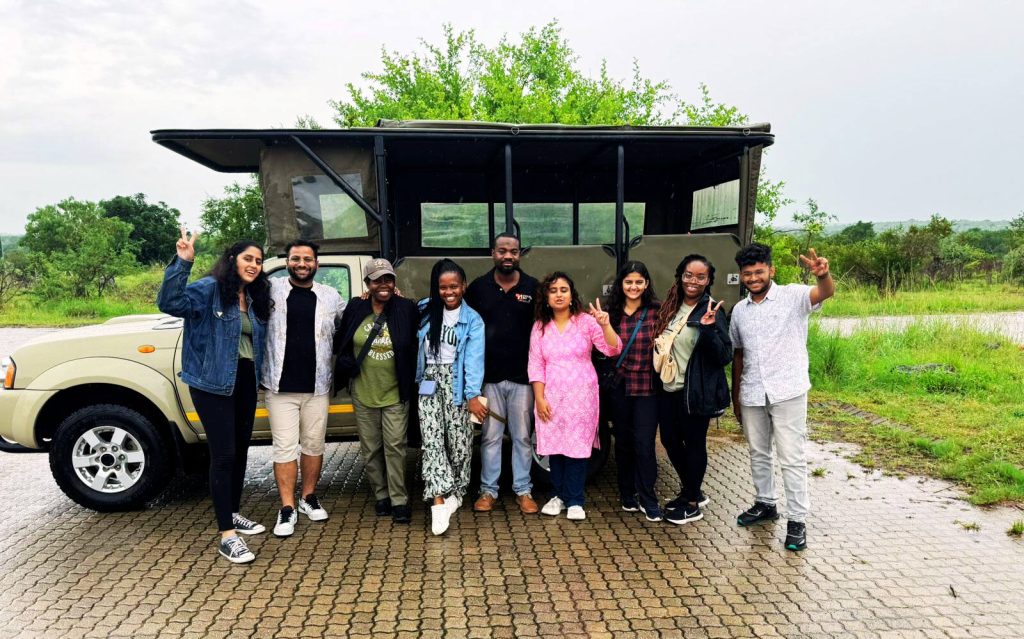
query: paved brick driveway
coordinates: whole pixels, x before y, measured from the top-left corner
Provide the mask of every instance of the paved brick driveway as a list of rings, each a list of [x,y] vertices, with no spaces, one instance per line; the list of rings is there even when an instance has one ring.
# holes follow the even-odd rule
[[[813,479],[814,516],[809,520],[810,548],[798,556],[781,548],[784,522],[753,530],[737,529],[733,518],[751,499],[745,446],[725,436],[714,439],[706,493],[712,498],[704,520],[680,527],[652,523],[618,509],[612,467],[588,493],[587,521],[521,515],[506,496],[504,509],[480,516],[464,508],[445,537],[431,537],[424,510],[416,509],[411,527],[374,517],[355,444],[329,444],[322,501],[331,514],[329,522],[314,525],[303,517],[294,537],[283,541],[266,534],[251,538],[257,561],[249,566],[232,566],[215,555],[213,517],[202,479],[180,479],[162,502],[142,512],[102,515],[75,506],[55,487],[44,455],[0,455],[0,627],[4,636],[243,637],[351,636],[456,637],[750,637],[1019,637],[1024,629],[1024,543],[1007,538],[1004,530],[1024,513],[1014,509],[983,511],[965,503],[943,482],[872,475],[845,460],[843,444],[812,445],[812,466],[828,469],[826,476]],[[276,508],[269,447],[251,452],[244,512],[270,525]],[[658,479],[661,496],[675,494],[676,482],[667,473]],[[981,525],[971,532],[956,521]]]

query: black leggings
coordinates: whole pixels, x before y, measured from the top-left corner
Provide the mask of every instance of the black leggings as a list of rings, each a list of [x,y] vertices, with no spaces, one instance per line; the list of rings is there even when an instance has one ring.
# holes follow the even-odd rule
[[[257,391],[254,363],[248,359],[239,359],[234,389],[231,395],[219,395],[189,387],[191,398],[205,430],[210,451],[210,486],[218,527],[222,531],[234,529],[232,514],[239,511],[242,489],[247,461],[247,454],[253,428]]]
[[[658,425],[656,396],[627,396],[623,382],[610,394],[613,408],[615,450],[620,498],[623,502],[632,501],[634,494],[638,497],[640,504],[647,509],[658,506],[655,490],[657,475],[657,461],[655,451],[655,441]]]
[[[689,414],[686,407],[686,388],[675,392],[658,392],[658,407],[661,441],[680,480],[682,497],[689,502],[698,502],[707,467],[707,449],[706,440],[710,417]]]

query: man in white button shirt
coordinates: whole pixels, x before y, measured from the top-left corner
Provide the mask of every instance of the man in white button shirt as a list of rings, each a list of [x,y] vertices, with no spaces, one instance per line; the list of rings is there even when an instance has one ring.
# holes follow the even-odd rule
[[[744,527],[778,518],[774,483],[772,445],[773,439],[782,471],[787,507],[786,549],[798,551],[806,547],[806,520],[809,510],[809,495],[805,446],[807,437],[807,394],[810,388],[807,345],[808,317],[836,292],[827,261],[810,248],[810,257],[800,256],[801,261],[818,280],[814,287],[801,284],[777,285],[772,280],[775,273],[770,247],[754,243],[738,251],[736,258],[741,280],[749,295],[734,306],[731,317],[730,334],[734,347],[732,391],[734,412],[743,429],[749,445],[752,473],[756,494],[754,505],[738,516],[737,523]]]

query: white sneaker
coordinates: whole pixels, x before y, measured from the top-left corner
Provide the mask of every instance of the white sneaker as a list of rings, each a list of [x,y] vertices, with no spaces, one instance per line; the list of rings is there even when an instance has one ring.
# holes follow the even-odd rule
[[[297,510],[302,513],[307,515],[311,521],[323,521],[329,518],[327,511],[323,508],[315,494],[311,494],[299,500]]]
[[[578,505],[574,505],[569,507],[567,513],[567,518],[570,520],[583,520],[586,518],[586,514],[584,508]]]
[[[541,513],[546,515],[555,516],[559,515],[565,508],[564,502],[558,497],[553,497],[541,508]]]
[[[447,503],[440,504],[431,506],[431,527],[433,535],[442,535],[449,527],[452,511]]]
[[[279,511],[276,524],[273,530],[274,536],[283,537],[291,536],[294,532],[297,519],[297,513],[292,507],[284,507]]]
[[[449,507],[450,511],[454,512],[461,508],[462,504],[462,498],[454,494],[444,498],[445,505]]]

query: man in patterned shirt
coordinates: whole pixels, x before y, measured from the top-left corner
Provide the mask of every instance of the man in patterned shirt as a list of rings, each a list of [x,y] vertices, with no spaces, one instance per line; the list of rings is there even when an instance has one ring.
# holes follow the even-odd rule
[[[798,551],[806,547],[806,518],[810,508],[805,445],[806,437],[807,394],[810,388],[807,345],[808,317],[836,292],[827,261],[810,248],[810,257],[800,256],[801,261],[818,280],[814,286],[798,284],[779,285],[771,281],[775,274],[770,247],[754,243],[738,251],[736,258],[741,280],[749,295],[734,306],[731,318],[730,335],[734,348],[732,391],[734,412],[743,429],[749,445],[752,475],[756,493],[754,505],[738,516],[737,523],[744,526],[777,519],[772,447],[773,440],[782,470],[788,513],[786,549]]]
[[[314,521],[325,521],[329,516],[314,494],[322,467],[332,375],[331,360],[334,333],[346,303],[335,288],[313,281],[318,268],[318,246],[310,241],[296,240],[285,247],[288,278],[271,278],[271,293],[275,306],[268,322],[267,345],[262,378],[267,389],[265,397],[272,432],[274,473],[282,504],[273,533],[281,537],[293,535],[297,518],[295,492],[300,466],[302,477],[302,490],[297,509]]]

